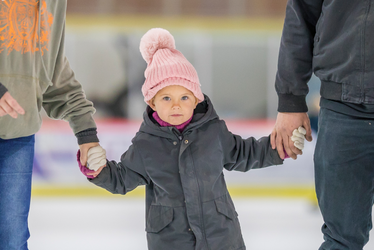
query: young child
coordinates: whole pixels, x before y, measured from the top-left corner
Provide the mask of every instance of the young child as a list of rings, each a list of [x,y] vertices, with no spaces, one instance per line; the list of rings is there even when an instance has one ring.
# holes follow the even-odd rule
[[[148,248],[152,250],[190,250],[194,249],[231,250],[245,249],[237,214],[232,200],[226,186],[223,170],[233,170],[245,172],[253,168],[261,168],[284,163],[276,151],[271,148],[269,135],[258,140],[252,138],[244,139],[229,132],[224,121],[219,119],[209,98],[201,92],[198,76],[194,68],[179,51],[175,49],[174,38],[167,30],[156,28],[148,31],[141,40],[140,46],[141,54],[148,64],[145,74],[146,78],[142,91],[145,101],[148,105],[144,114],[144,120],[130,147],[122,156],[120,162],[109,161],[96,172],[80,165],[81,171],[88,177],[89,181],[113,193],[126,194],[141,185],[146,185],[146,225]],[[101,165],[105,152],[101,147],[90,150],[88,162],[91,168]],[[303,146],[304,138],[303,133],[296,133],[296,140],[299,146]]]

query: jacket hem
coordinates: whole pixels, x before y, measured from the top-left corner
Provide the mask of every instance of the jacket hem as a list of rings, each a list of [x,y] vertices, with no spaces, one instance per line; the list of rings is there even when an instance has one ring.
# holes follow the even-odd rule
[[[362,86],[358,85],[351,84],[345,83],[340,83],[331,81],[321,80],[321,89],[320,93],[323,98],[331,100],[343,102],[348,103],[370,105],[374,104],[374,88],[372,87],[363,88]]]
[[[321,80],[321,86],[320,93],[323,98],[333,100],[341,101],[342,99],[342,84],[337,82]]]

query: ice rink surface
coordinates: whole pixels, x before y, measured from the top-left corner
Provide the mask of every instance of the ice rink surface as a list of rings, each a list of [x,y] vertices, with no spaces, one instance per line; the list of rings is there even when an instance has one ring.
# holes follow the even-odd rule
[[[116,196],[112,198],[97,198],[33,197],[29,222],[31,230],[31,237],[29,241],[29,250],[146,250],[145,217],[144,199]],[[241,224],[243,236],[248,250],[317,250],[322,241],[322,235],[320,231],[322,220],[319,210],[310,200],[302,199],[270,198],[234,198],[234,200]],[[374,249],[374,241],[365,246],[365,250]]]

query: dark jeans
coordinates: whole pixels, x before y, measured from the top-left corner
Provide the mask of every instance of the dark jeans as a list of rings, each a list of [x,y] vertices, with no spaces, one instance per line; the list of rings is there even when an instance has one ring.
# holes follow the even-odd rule
[[[324,236],[324,242],[319,249],[324,250],[362,250],[364,245],[369,241],[369,232],[372,227],[372,212],[374,188],[374,120],[348,116],[322,108],[319,117],[319,129],[314,158],[315,166],[315,176],[316,192],[320,208],[324,221],[322,228]]]
[[[34,155],[34,135],[32,136],[8,140],[4,140],[0,139],[0,250],[27,250],[27,241],[30,235],[28,228],[28,217],[30,205],[32,168]]]

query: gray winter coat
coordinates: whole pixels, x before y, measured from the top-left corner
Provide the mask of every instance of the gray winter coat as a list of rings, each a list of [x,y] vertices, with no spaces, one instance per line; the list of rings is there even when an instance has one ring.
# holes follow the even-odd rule
[[[223,169],[240,171],[244,172],[254,168],[259,168],[284,163],[275,150],[271,149],[269,136],[257,140],[253,138],[244,139],[228,131],[224,121],[220,120],[215,111],[208,97],[198,105],[191,123],[185,128],[182,134],[173,127],[161,127],[151,117],[152,110],[148,107],[144,115],[144,120],[130,147],[121,157],[121,162],[108,161],[106,166],[97,178],[90,181],[112,193],[125,194],[140,185],[146,185],[146,227],[148,243],[148,248],[152,250],[241,250],[245,248],[237,215],[233,202],[228,192],[224,178]]]

